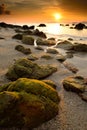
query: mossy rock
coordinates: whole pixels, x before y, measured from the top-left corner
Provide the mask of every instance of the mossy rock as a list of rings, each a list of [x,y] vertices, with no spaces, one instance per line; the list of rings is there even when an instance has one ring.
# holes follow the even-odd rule
[[[24,35],[22,39],[22,42],[25,44],[30,45],[34,45],[34,38],[27,35]]]
[[[68,91],[70,91],[78,93],[83,93],[85,90],[86,85],[87,86],[84,82],[84,78],[80,76],[75,76],[77,77],[67,77],[67,78],[63,80],[63,84],[64,88]]]
[[[49,85],[53,88],[56,89],[57,85],[51,80],[41,80],[44,82]]]
[[[7,78],[11,80],[15,80],[22,77],[31,78],[37,79],[41,79],[45,78],[53,73],[57,71],[57,68],[50,65],[44,65],[46,66],[39,65],[35,63],[30,60],[26,59],[21,59],[17,60],[14,64],[14,65],[9,68],[7,73],[6,74]]]
[[[45,54],[46,55],[42,55],[41,58],[43,58],[47,60],[49,60],[53,58],[51,55]]]
[[[17,45],[15,48],[15,50],[19,51],[27,55],[27,54],[31,54],[31,49],[30,48],[26,48],[21,45]]]
[[[42,123],[51,119],[57,115],[58,113],[58,104],[60,100],[60,99],[56,90],[51,87],[51,86],[47,84],[42,81],[37,80],[33,79],[21,78],[16,81],[10,83],[3,86],[1,86],[0,93],[0,127],[9,128],[15,127],[16,128],[26,128],[31,129],[35,127],[36,127]]]

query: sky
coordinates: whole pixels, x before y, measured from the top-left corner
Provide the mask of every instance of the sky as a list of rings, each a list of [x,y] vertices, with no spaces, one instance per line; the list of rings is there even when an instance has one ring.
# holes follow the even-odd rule
[[[46,22],[66,22],[83,21],[87,21],[87,0],[0,0],[0,21],[4,21],[11,23],[27,23]]]

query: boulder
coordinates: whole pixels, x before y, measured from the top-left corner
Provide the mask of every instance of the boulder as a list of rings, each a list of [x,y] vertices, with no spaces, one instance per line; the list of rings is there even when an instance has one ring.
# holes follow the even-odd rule
[[[43,38],[47,38],[46,34],[44,32],[40,31],[37,29],[33,31],[32,35],[35,35]]]
[[[70,91],[78,93],[83,93],[85,90],[86,85],[87,86],[84,82],[84,78],[80,76],[77,76],[73,77],[69,77],[63,80],[63,87],[68,91]]]
[[[87,52],[87,44],[78,43],[74,43],[74,45],[73,50],[81,52]]]
[[[34,45],[34,38],[27,35],[24,35],[22,39],[22,43],[29,45]]]
[[[32,30],[36,27],[33,25],[28,27],[30,28],[28,29],[32,29]]]
[[[43,50],[45,49],[40,46],[35,46],[35,49],[39,50]]]
[[[22,25],[24,26],[22,27],[24,30],[28,30],[30,28],[26,25]]]
[[[59,62],[64,62],[66,59],[66,57],[61,54],[59,54],[56,56],[56,60],[61,61]]]
[[[75,29],[81,30],[85,28],[85,24],[81,23],[79,23],[75,25]]]
[[[37,45],[42,45],[51,46],[56,44],[56,42],[52,40],[46,40],[39,38],[36,40]]]
[[[46,25],[44,24],[39,24],[38,27],[46,27]]]
[[[15,48],[15,50],[17,50],[27,55],[27,54],[31,54],[31,49],[29,48],[25,48],[21,45],[17,45]]]
[[[53,88],[56,89],[57,85],[51,80],[41,80],[44,82],[49,85]]]
[[[47,48],[46,51],[47,53],[58,54],[59,53],[57,49],[53,48]]]
[[[15,61],[14,65],[13,65],[9,68],[7,73],[6,74],[7,78],[11,80],[15,80],[21,77],[24,77],[37,79],[41,79],[45,78],[53,73],[57,71],[57,68],[50,65],[48,65],[42,66],[35,63],[30,60],[26,59],[20,59],[16,61]]]
[[[66,40],[65,41],[59,42],[56,46],[56,48],[62,48],[68,50],[72,49],[73,48],[73,44],[70,42]]]
[[[46,55],[42,55],[41,58],[43,58],[47,60],[49,60],[53,58],[51,55],[45,54]]]
[[[60,99],[56,90],[51,87],[52,86],[45,83],[45,82],[33,79],[21,78],[16,81],[6,84],[0,87],[0,128],[5,128],[12,129],[10,128],[21,129],[32,129],[45,122],[51,119],[57,115],[58,113],[58,106]]]
[[[23,35],[21,34],[17,34],[12,37],[14,39],[22,40]]]
[[[39,59],[37,58],[39,57],[34,56],[36,55],[31,54],[28,56],[28,60],[34,61]]]

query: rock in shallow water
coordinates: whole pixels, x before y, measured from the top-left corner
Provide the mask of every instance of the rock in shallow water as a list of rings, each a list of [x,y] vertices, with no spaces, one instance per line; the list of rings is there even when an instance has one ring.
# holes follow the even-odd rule
[[[57,68],[50,65],[42,66],[39,65],[27,59],[20,59],[16,61],[13,66],[11,66],[6,74],[7,78],[11,80],[15,80],[21,77],[33,78],[37,79],[41,79],[46,77],[57,71]]]
[[[57,115],[58,113],[58,104],[60,100],[60,99],[56,90],[51,87],[52,86],[45,83],[42,81],[37,80],[33,79],[21,78],[16,81],[12,82],[0,87],[0,127],[9,128],[13,127],[18,128],[26,128],[31,129],[35,127],[36,127],[42,123],[51,119]]]

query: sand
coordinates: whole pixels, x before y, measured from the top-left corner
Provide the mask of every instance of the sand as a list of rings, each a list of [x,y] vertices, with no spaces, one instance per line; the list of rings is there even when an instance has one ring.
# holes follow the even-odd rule
[[[53,58],[49,60],[48,60],[41,58],[42,55],[47,53],[42,50],[37,50],[33,47],[35,46],[28,45],[24,45],[23,43],[23,46],[30,48],[33,54],[38,57],[38,60],[34,62],[36,62],[40,64],[50,64],[57,67],[58,69],[58,71],[52,75],[46,78],[54,81],[57,85],[57,91],[58,91],[61,98],[60,104],[59,107],[59,114],[53,119],[43,124],[37,128],[33,129],[34,130],[87,130],[87,103],[83,101],[82,101],[80,97],[74,93],[65,91],[63,88],[62,83],[62,81],[65,77],[73,75],[76,75],[76,74],[74,74],[66,68],[65,69],[64,65],[56,60],[56,54],[50,54]],[[13,39],[12,40],[12,36],[16,34],[14,30],[13,29],[9,29],[1,28],[0,31],[0,37],[6,38],[4,39],[0,39],[0,84],[4,84],[10,81],[5,77],[5,73],[7,72],[9,66],[14,63],[14,60],[25,57],[28,57],[28,54],[27,56],[19,52],[14,49],[16,45],[22,44],[21,41]],[[80,75],[84,76],[85,78],[87,75],[86,76],[87,64],[87,54],[85,53],[75,53],[73,58],[65,60],[68,62],[73,64],[77,67],[79,71],[78,71],[77,75]],[[59,52],[63,54],[65,53],[65,51],[60,49],[59,48]],[[46,49],[46,46],[44,46],[44,49]]]

